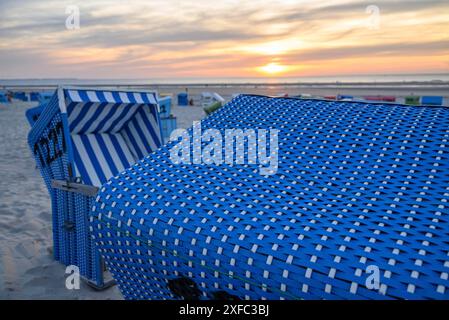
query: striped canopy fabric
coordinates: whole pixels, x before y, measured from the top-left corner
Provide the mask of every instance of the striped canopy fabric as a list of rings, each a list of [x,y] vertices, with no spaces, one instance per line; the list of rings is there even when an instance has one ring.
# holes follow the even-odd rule
[[[92,235],[126,299],[211,299],[219,297],[231,297],[243,299],[449,299],[449,108],[359,102],[307,100],[240,95],[201,122],[202,129],[217,129],[223,134],[228,129],[240,128],[279,129],[279,169],[275,175],[261,176],[253,165],[176,164],[171,161],[170,151],[177,141],[173,141],[102,186],[91,214]]]
[[[109,179],[155,150],[162,144],[162,140],[158,116],[157,101],[154,93],[128,92],[96,90],[70,89],[63,89],[64,103],[60,105],[61,111],[67,114],[68,125],[73,147],[75,174],[81,177],[84,183],[96,186],[100,186]]]

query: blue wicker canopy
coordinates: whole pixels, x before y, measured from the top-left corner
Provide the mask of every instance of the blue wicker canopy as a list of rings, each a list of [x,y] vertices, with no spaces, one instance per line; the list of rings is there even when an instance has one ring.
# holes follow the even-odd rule
[[[449,108],[443,107],[411,106],[357,102],[336,102],[241,95],[201,122],[203,130],[213,128],[222,131],[232,128],[279,129],[279,168],[275,175],[261,176],[256,167],[251,165],[173,164],[170,159],[170,150],[177,142],[173,141],[103,185],[96,200],[90,220],[94,240],[126,299],[210,299],[220,297],[254,299],[449,299]],[[367,284],[373,268],[379,270],[378,286],[371,288]]]

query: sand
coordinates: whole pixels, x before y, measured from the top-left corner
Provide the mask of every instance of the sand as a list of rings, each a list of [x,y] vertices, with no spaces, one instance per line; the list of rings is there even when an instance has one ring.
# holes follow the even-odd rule
[[[65,286],[65,267],[52,259],[51,215],[49,196],[39,172],[35,167],[35,163],[27,144],[27,136],[29,129],[25,116],[25,109],[36,105],[32,103],[15,102],[5,105],[0,103],[0,299],[123,299],[116,286],[104,291],[98,292],[83,284],[79,290],[68,290]],[[205,115],[201,107],[175,107],[171,110],[178,120],[178,127],[185,128],[191,126],[193,121],[202,119]],[[229,99],[233,93],[239,93],[238,88],[226,88],[219,91],[212,88],[197,88],[188,90],[192,95],[204,91],[216,91]],[[300,94],[300,92],[276,87],[268,89],[254,88],[246,91],[253,93],[263,93],[273,95],[283,92]],[[324,90],[321,94],[336,94],[331,90]],[[183,88],[171,88],[172,92],[180,92]],[[167,92],[168,88],[160,88],[160,92]],[[433,94],[442,94],[437,89]],[[409,94],[405,91],[396,94]],[[445,97],[446,105],[449,99]],[[365,89],[372,94],[372,90]]]

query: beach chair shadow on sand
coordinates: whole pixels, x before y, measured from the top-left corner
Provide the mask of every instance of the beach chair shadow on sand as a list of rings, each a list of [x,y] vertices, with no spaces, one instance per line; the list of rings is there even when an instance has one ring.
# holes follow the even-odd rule
[[[156,94],[151,92],[132,92],[76,88],[59,88],[47,104],[31,109],[27,113],[27,117],[32,127],[28,137],[29,144],[50,194],[52,203],[54,254],[55,259],[66,265],[75,265],[79,267],[81,276],[92,286],[99,289],[107,287],[113,282],[105,282],[104,275],[105,268],[101,258],[91,239],[87,220],[99,187],[109,179],[122,172],[161,146],[162,141]]]

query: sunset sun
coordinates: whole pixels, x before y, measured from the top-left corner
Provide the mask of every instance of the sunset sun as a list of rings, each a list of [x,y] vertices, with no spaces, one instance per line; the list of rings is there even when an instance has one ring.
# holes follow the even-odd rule
[[[258,71],[262,73],[273,75],[276,74],[280,74],[286,72],[288,69],[288,67],[275,62],[273,62],[257,68]]]

